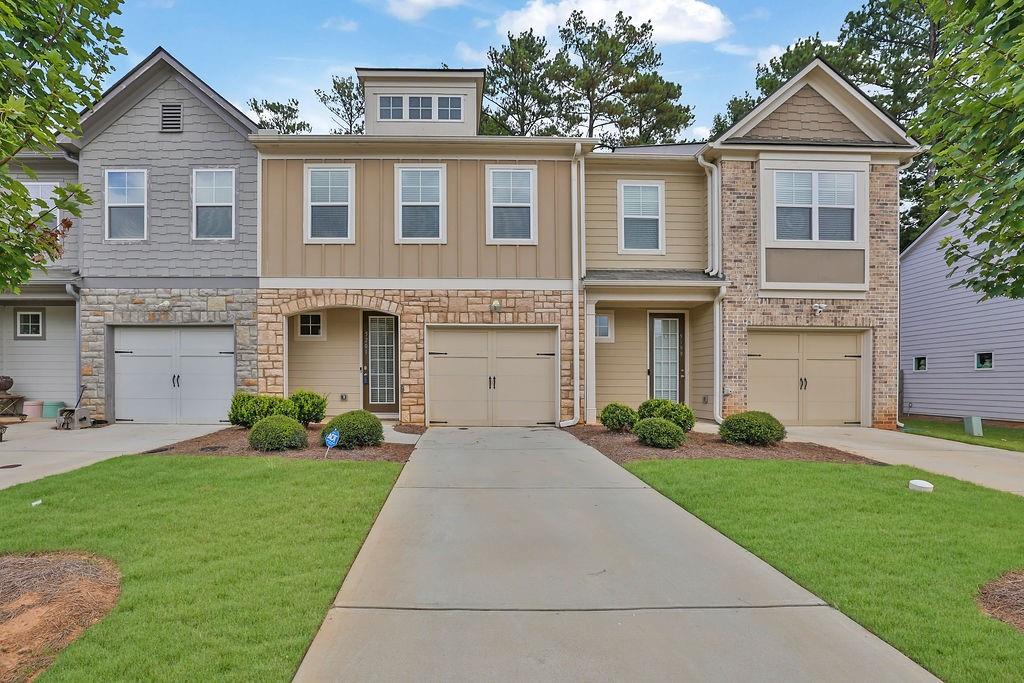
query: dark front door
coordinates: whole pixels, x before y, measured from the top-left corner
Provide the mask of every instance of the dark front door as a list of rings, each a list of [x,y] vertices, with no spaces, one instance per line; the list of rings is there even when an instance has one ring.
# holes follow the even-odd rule
[[[372,312],[363,312],[362,362],[363,408],[378,413],[398,413],[398,320],[395,316]]]
[[[649,395],[653,398],[662,398],[680,402],[684,401],[684,333],[683,316],[679,314],[650,314],[649,319],[649,338],[648,342],[649,364],[648,372],[649,378]]]

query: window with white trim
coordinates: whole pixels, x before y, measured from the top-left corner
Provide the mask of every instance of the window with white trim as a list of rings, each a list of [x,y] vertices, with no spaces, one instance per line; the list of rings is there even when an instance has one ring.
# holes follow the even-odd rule
[[[461,96],[438,96],[438,120],[462,121],[462,100]]]
[[[775,198],[776,240],[855,241],[856,200],[856,174],[849,172],[801,171],[780,171],[775,171]]]
[[[305,239],[311,243],[354,243],[354,166],[317,166],[307,166],[306,182]]]
[[[105,175],[106,223],[106,240],[124,240],[145,239],[147,228],[147,172],[143,170],[106,170]]]
[[[927,356],[918,356],[913,358],[913,368],[914,372],[923,372],[927,371]]]
[[[15,314],[15,339],[43,339],[45,335],[44,311],[40,310],[18,310]]]
[[[403,96],[393,96],[381,95],[379,98],[379,119],[384,120],[399,120],[403,118]]]
[[[318,313],[310,313],[306,314],[299,314],[297,322],[297,327],[298,337],[307,339],[312,338],[319,339],[324,337],[324,328],[322,314]]]
[[[49,182],[22,182],[32,200],[33,199],[45,203],[45,207],[35,202],[32,212],[33,216],[41,216],[44,212],[48,212],[42,222],[46,225],[52,228],[56,227],[60,218],[58,210],[54,209],[53,204],[54,192],[59,183]]]
[[[433,98],[430,96],[409,96],[409,119],[414,120],[428,120],[433,118],[432,113],[432,106]]]
[[[488,194],[487,243],[536,244],[536,169],[532,167],[519,168],[501,167],[488,167]]]
[[[994,356],[993,352],[979,352],[975,354],[975,370],[992,370],[994,367]]]
[[[614,314],[610,313],[597,313],[595,316],[595,330],[594,334],[596,342],[612,342],[614,339]]]
[[[396,243],[443,243],[445,238],[444,166],[396,166],[397,205]]]
[[[234,207],[235,173],[234,169],[193,169],[193,239],[234,239]]]
[[[626,181],[620,181],[619,186],[620,215],[619,236],[619,252],[660,253],[664,247],[663,184]]]

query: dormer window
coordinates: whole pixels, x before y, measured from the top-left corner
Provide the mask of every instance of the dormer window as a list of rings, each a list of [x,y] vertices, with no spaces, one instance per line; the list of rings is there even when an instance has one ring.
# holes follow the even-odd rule
[[[412,120],[428,120],[433,118],[432,114],[433,98],[429,96],[409,96],[409,118]]]
[[[380,96],[379,101],[379,118],[383,120],[399,120],[403,118],[403,96]]]
[[[438,120],[462,121],[462,98],[459,96],[440,96],[438,99]]]

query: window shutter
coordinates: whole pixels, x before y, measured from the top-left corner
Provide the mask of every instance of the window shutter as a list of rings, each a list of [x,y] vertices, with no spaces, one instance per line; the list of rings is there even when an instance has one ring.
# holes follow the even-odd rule
[[[183,128],[183,108],[181,103],[161,103],[161,117],[160,128],[161,132],[182,132]]]

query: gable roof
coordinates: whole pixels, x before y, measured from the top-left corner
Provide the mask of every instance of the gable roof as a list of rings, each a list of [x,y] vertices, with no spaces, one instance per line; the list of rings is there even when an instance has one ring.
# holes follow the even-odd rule
[[[926,241],[929,236],[939,228],[950,225],[954,223],[961,225],[965,222],[965,215],[946,210],[936,219],[909,245],[900,253],[900,259],[901,261],[922,244]]]

